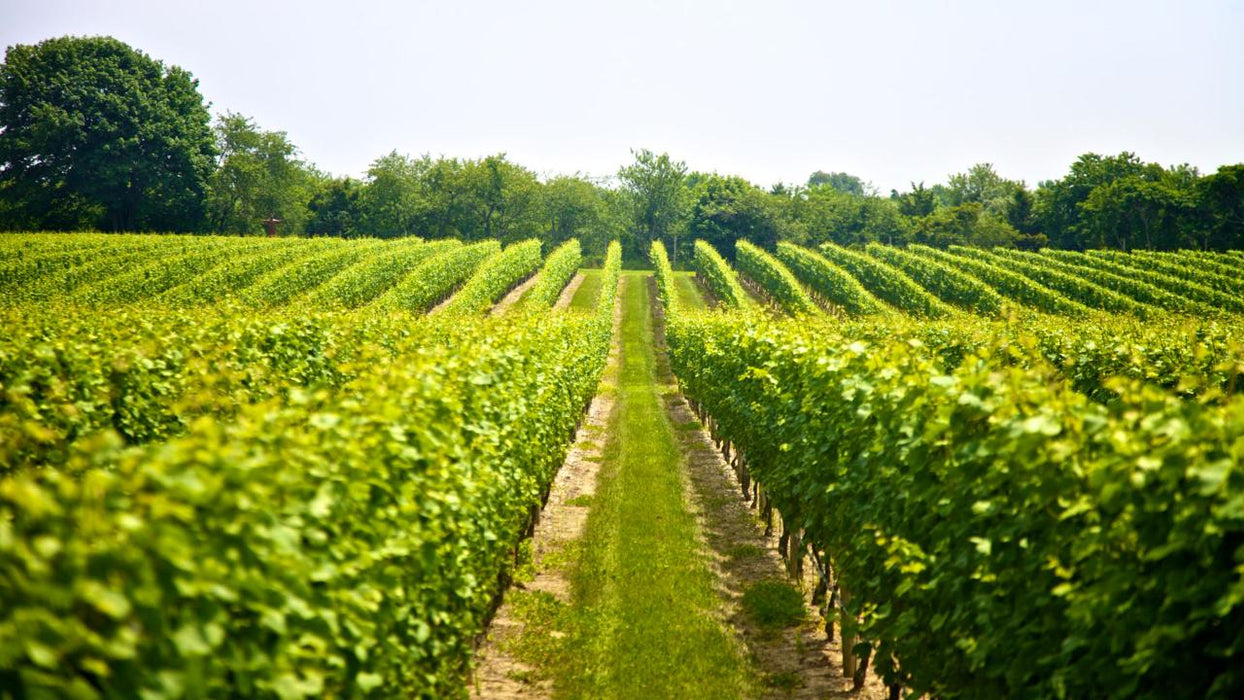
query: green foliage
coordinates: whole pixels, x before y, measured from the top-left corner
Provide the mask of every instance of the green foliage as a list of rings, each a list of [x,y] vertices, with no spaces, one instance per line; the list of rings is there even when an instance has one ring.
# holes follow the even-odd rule
[[[570,239],[548,255],[537,279],[524,298],[523,303],[528,309],[549,309],[555,304],[565,287],[578,271],[582,258],[579,240]]]
[[[300,301],[313,308],[356,308],[369,303],[401,282],[422,262],[461,245],[456,240],[426,242],[412,238],[396,241],[337,274],[324,284],[316,288]]]
[[[219,118],[214,130],[219,158],[217,167],[210,180],[206,204],[211,230],[221,234],[256,234],[264,231],[261,221],[271,216],[281,219],[280,229],[285,232],[302,232],[310,215],[308,205],[318,184],[317,175],[308,165],[297,158],[298,150],[284,132],[263,131],[250,119],[239,114],[227,113]]]
[[[941,262],[899,249],[870,243],[866,248],[867,253],[873,257],[886,262],[903,272],[944,301],[987,316],[995,316],[1003,311],[1003,299],[997,292],[982,282]]]
[[[776,204],[776,198],[739,177],[725,177],[713,174],[702,177],[692,189],[689,227],[692,236],[706,241],[730,260],[736,259],[735,244],[737,240],[747,240],[770,250],[783,235],[782,212]]]
[[[61,37],[35,44],[10,46],[0,69],[0,196],[4,201],[0,213],[21,228],[190,231],[202,228],[206,185],[213,168],[214,149],[209,113],[192,75],[177,66],[167,66],[115,39],[104,37]]]
[[[535,239],[513,244],[483,261],[471,277],[442,310],[447,315],[466,315],[484,313],[507,292],[538,269],[541,262],[541,243]]]
[[[815,245],[826,242],[833,242],[842,245],[860,245],[872,241],[895,244],[907,241],[910,235],[911,221],[902,214],[897,203],[885,198],[846,194],[828,186],[813,187],[793,198],[788,214],[806,234],[800,239],[788,238],[793,242]]]
[[[855,277],[814,251],[783,242],[777,245],[777,257],[816,294],[853,315],[884,313],[884,307]]]
[[[957,255],[991,262],[1025,276],[1080,303],[1093,308],[1120,313],[1127,313],[1143,318],[1153,312],[1154,308],[1099,285],[1058,269],[1043,258],[1019,259],[993,254],[985,250],[952,245],[950,252]]]
[[[499,319],[465,317],[414,319],[402,314],[321,313],[304,306],[255,313],[228,306],[193,309],[128,306],[100,314],[46,302],[0,308],[7,333],[0,340],[0,523],[0,673],[7,692],[28,697],[246,696],[251,697],[443,697],[464,695],[470,654],[532,514],[563,458],[568,440],[597,384],[608,350],[621,249],[609,250],[599,313]],[[364,258],[396,248],[368,242],[315,242],[360,251]],[[212,239],[202,245],[245,256],[244,247]],[[259,240],[244,244],[283,247],[295,242]],[[182,250],[179,240],[164,240],[170,251]]]
[[[1041,254],[1053,268],[1075,275],[1099,285],[1130,297],[1139,302],[1153,305],[1173,312],[1194,313],[1211,316],[1217,313],[1215,309],[1185,297],[1168,292],[1153,282],[1161,273],[1149,272],[1142,276],[1120,274],[1091,263],[1094,259],[1079,252],[1046,250]],[[1002,255],[1019,259],[1028,259],[1035,254],[1019,251],[997,251]]]
[[[759,284],[771,298],[792,314],[815,314],[820,312],[819,308],[792,273],[778,260],[760,248],[743,239],[737,242],[737,264],[740,272]]]
[[[719,435],[735,444],[784,517],[833,559],[841,584],[851,591],[847,621],[873,649],[875,667],[886,682],[900,682],[912,693],[943,697],[1235,697],[1244,691],[1244,676],[1236,660],[1244,642],[1244,600],[1239,589],[1244,523],[1240,445],[1244,445],[1244,399],[1219,393],[1213,402],[1191,401],[1140,382],[1110,381],[1115,399],[1100,404],[1073,390],[1030,343],[990,338],[988,328],[954,367],[945,367],[920,339],[896,327],[865,340],[827,325],[698,315],[675,317],[668,330],[672,363],[684,390],[715,419]]]
[[[653,241],[650,247],[650,260],[654,268],[654,275],[659,298],[667,314],[672,316],[678,313],[680,302],[676,287],[675,276],[664,246],[660,241]]]
[[[834,172],[828,173],[818,170],[808,177],[807,184],[809,189],[824,185],[842,193],[861,197],[867,194],[865,183],[859,177],[843,172]]]
[[[1142,274],[1156,285],[1171,292],[1203,303],[1236,312],[1242,312],[1241,301],[1244,297],[1244,284],[1239,275],[1239,270],[1228,268],[1218,275],[1212,271],[1213,263],[1200,261],[1185,263],[1141,252],[1127,254],[1116,251],[1091,251],[1084,257],[1096,265],[1106,267],[1122,275],[1133,275]]]
[[[916,220],[912,240],[918,243],[941,248],[953,245],[970,245],[986,247],[1013,246],[1020,243],[1022,237],[1007,221],[989,213],[979,202],[968,202],[963,204],[940,208],[929,215]]]
[[[499,242],[488,240],[464,246],[456,245],[424,261],[400,282],[374,302],[374,307],[381,310],[400,309],[421,313],[429,310],[439,303],[449,298],[459,286],[473,275],[482,262],[500,253],[501,249]]]
[[[740,284],[736,274],[716,250],[705,241],[697,240],[694,246],[694,263],[696,272],[705,282],[711,292],[724,308],[736,310],[750,309],[753,303]]]
[[[924,318],[938,318],[953,315],[953,309],[937,298],[901,271],[886,263],[863,254],[827,242],[819,248],[826,258],[849,272],[871,293],[902,311]]]
[[[685,220],[689,196],[685,183],[687,168],[684,162],[672,160],[668,154],[657,155],[646,149],[632,150],[635,162],[618,170],[618,179],[630,205],[632,233],[637,256],[642,256],[654,241],[669,241],[673,264],[677,266],[678,250],[678,238],[686,224]]]
[[[1092,313],[1091,309],[1059,292],[1043,285],[1036,281],[980,257],[966,257],[924,246],[912,245],[907,250],[929,259],[940,262],[953,269],[969,274],[995,290],[1001,295],[1042,312],[1070,317],[1081,317]]]

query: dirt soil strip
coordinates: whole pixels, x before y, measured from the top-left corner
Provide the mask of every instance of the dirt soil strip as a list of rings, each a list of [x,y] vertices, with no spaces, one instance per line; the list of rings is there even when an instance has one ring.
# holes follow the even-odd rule
[[[597,472],[603,459],[604,434],[614,407],[620,349],[621,299],[619,292],[615,308],[610,352],[598,392],[552,485],[548,501],[541,513],[532,541],[532,556],[536,572],[534,579],[523,586],[527,589],[548,592],[564,603],[571,603],[571,587],[566,567],[546,560],[564,549],[567,543],[582,538],[589,510],[586,505],[571,505],[566,502],[581,496],[595,494]],[[533,669],[511,657],[503,648],[506,641],[520,634],[522,625],[509,602],[503,602],[492,621],[485,641],[476,653],[475,679],[470,690],[472,698],[506,699],[511,698],[546,698],[552,695],[552,681],[519,680]]]
[[[540,271],[538,270],[527,279],[515,287],[502,298],[491,310],[490,314],[493,316],[499,316],[503,314],[516,303],[529,288],[535,283],[539,276]]]
[[[670,371],[664,338],[664,319],[660,304],[653,304],[658,373],[667,384],[665,406],[671,423],[678,429],[687,464],[689,483],[688,502],[696,509],[709,559],[717,578],[728,621],[743,638],[761,674],[770,681],[763,698],[822,698],[835,697],[880,700],[888,697],[887,688],[871,672],[863,689],[852,693],[852,680],[843,676],[840,637],[831,642],[826,639],[823,620],[810,601],[815,582],[812,562],[805,562],[805,580],[797,583],[804,591],[807,620],[800,625],[777,632],[761,630],[742,609],[741,600],[744,592],[759,581],[788,579],[778,548],[777,528],[773,536],[766,538],[761,522],[742,495],[741,486],[705,428],[699,424]]]
[[[563,312],[568,309],[577,291],[582,284],[585,278],[582,272],[577,272],[562,292],[554,306],[554,311]]]

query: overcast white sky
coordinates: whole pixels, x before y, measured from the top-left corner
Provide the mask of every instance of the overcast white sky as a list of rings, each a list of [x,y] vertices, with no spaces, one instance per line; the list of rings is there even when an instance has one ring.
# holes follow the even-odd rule
[[[852,172],[886,191],[919,180],[931,184],[981,161],[993,162],[1001,174],[1033,183],[1063,175],[1077,154],[1129,151],[1165,164],[1188,162],[1212,173],[1220,164],[1244,162],[1244,1],[1128,2],[824,2],[557,1],[543,2],[304,2],[129,0],[0,0],[0,44],[31,43],[59,35],[112,35],[157,58],[192,71],[215,112],[234,111],[253,117],[263,128],[286,131],[308,160],[335,174],[361,176],[371,161],[388,152],[474,157],[500,152],[541,173],[613,174],[635,146],[668,152],[694,169],[742,175],[761,185],[803,181],[816,169]]]

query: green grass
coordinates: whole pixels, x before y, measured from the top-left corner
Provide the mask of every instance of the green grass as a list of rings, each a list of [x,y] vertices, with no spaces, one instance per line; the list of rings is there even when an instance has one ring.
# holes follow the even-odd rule
[[[602,269],[581,269],[580,272],[585,278],[572,297],[569,308],[578,311],[590,311],[594,310],[600,291],[602,283]]]
[[[567,628],[570,632],[552,675],[559,696],[631,698],[643,697],[726,698],[750,695],[758,684],[739,644],[715,614],[721,603],[713,589],[713,579],[700,554],[695,520],[684,501],[679,444],[664,410],[653,347],[649,291],[644,274],[624,273],[621,364],[616,406],[579,559],[571,575],[574,597]]]
[[[675,289],[679,302],[686,308],[703,309],[707,306],[706,301],[694,280],[694,272],[675,272]]]
[[[742,600],[743,609],[763,629],[774,630],[795,625],[803,621],[805,617],[804,601],[801,593],[791,585],[782,581],[770,580],[754,584],[745,591]]]

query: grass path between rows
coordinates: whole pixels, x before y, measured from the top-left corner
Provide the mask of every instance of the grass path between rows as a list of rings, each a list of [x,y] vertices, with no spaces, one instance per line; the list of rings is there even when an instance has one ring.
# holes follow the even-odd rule
[[[800,700],[833,696],[870,700],[885,696],[875,689],[853,694],[838,662],[841,647],[825,639],[821,620],[806,607],[807,581],[802,595],[786,578],[775,540],[767,537],[720,454],[678,390],[666,358],[660,311],[650,273],[623,273],[613,349],[591,412],[556,480],[529,552],[480,652],[472,697],[505,700],[521,698],[776,698]],[[691,275],[681,275],[681,294],[687,307],[704,307]],[[593,295],[591,270],[573,297],[572,310]]]
[[[617,401],[576,570],[571,578],[575,608],[563,667],[557,675],[557,693],[575,697],[692,697],[721,698],[747,695],[749,682],[744,650],[719,617],[713,576],[704,559],[695,519],[684,499],[685,489],[678,436],[666,417],[655,357],[649,287],[642,274],[625,274],[622,293],[621,349]]]

